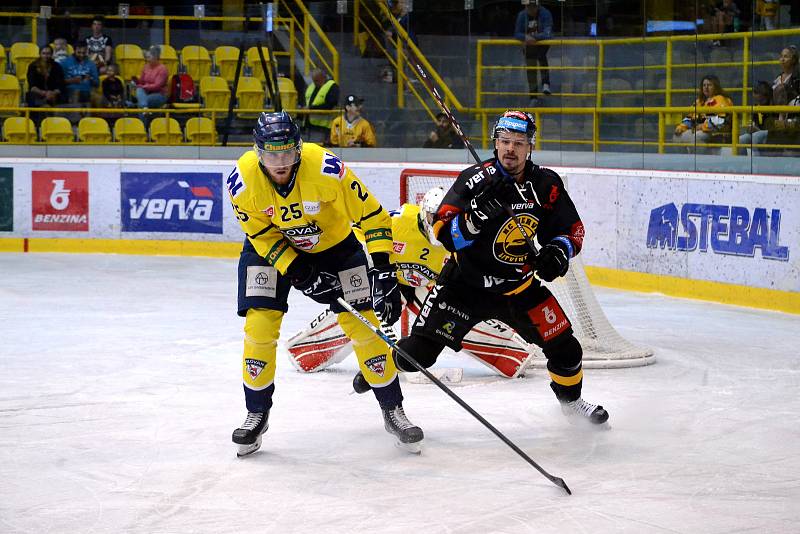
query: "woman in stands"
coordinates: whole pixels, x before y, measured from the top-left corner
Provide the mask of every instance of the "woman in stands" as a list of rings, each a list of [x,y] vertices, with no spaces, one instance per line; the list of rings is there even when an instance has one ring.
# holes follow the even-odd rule
[[[160,48],[157,46],[153,46],[146,52],[145,57],[147,61],[144,66],[140,77],[133,77],[132,80],[136,86],[136,95],[138,107],[143,109],[152,108],[159,108],[163,107],[167,100],[168,86],[167,88],[168,72],[167,67],[160,62]]]
[[[27,73],[27,78],[29,90],[26,95],[26,102],[29,107],[51,107],[64,103],[66,95],[63,69],[53,60],[53,49],[49,46],[42,46],[40,50],[40,58],[29,65]]]
[[[673,142],[694,145],[715,141],[712,137],[718,137],[717,142],[725,142],[725,135],[730,134],[731,128],[730,115],[723,113],[690,113],[675,127]],[[694,107],[708,107],[723,108],[733,105],[732,100],[724,93],[717,75],[706,75],[701,82],[698,95]],[[692,147],[687,147],[688,152],[692,153]]]

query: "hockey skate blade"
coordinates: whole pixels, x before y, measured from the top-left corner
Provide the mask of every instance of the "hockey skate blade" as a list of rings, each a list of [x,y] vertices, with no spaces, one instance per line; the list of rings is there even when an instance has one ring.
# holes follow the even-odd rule
[[[437,368],[435,369],[429,369],[429,371],[432,375],[443,383],[450,384],[460,383],[463,378],[463,368]],[[409,373],[405,375],[409,383],[416,384],[431,384],[432,382],[428,377],[421,373],[417,372],[418,373]]]
[[[422,451],[422,440],[414,443],[404,443],[398,439],[395,439],[395,446],[412,454],[420,455]]]
[[[262,442],[262,437],[263,436],[259,435],[254,443],[251,444],[241,445],[238,446],[237,457],[242,458],[251,455],[260,449]]]

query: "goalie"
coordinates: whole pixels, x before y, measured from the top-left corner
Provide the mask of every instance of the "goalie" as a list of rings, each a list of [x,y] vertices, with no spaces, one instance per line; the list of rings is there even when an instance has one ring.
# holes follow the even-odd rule
[[[434,236],[432,222],[444,196],[444,190],[438,186],[427,191],[419,206],[412,204],[404,204],[399,211],[391,212],[393,245],[390,262],[396,266],[399,286],[406,309],[416,316],[450,254]],[[532,355],[529,345],[511,328],[498,321],[488,321],[476,325],[465,337],[462,350],[504,377],[513,378],[523,375]],[[305,373],[320,371],[344,360],[352,351],[351,343],[338,324],[335,314],[327,310],[314,319],[306,329],[293,336],[288,342],[289,358],[298,371]],[[370,390],[360,371],[353,381],[354,389],[360,393]]]

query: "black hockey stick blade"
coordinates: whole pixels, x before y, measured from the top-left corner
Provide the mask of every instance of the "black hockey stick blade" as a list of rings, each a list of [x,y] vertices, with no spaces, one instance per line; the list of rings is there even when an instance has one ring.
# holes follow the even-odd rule
[[[390,336],[374,325],[360,313],[356,310],[343,298],[339,297],[336,301],[352,315],[366,326],[402,357],[410,363],[440,389],[481,423],[541,474],[555,485],[562,488],[569,495],[573,494],[563,479],[552,475],[544,469],[514,443],[443,383],[425,368],[418,363],[415,359],[402,349],[398,347],[396,342]]]

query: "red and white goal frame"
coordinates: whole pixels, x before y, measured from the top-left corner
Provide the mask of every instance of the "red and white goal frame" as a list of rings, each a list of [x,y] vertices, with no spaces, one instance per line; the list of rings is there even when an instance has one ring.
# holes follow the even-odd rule
[[[620,335],[608,320],[598,302],[586,275],[580,255],[570,260],[570,268],[567,275],[551,283],[544,283],[557,299],[572,323],[574,334],[583,347],[583,367],[588,368],[615,368],[645,366],[655,362],[655,357],[652,350],[646,347],[636,346]],[[409,168],[402,171],[400,177],[400,204],[409,203],[418,204],[429,189],[438,185],[448,191],[459,171],[417,169]],[[546,360],[541,350],[534,345],[530,345],[530,349],[534,354],[531,367],[542,368],[546,367]],[[408,328],[413,320],[413,315],[404,311],[401,325],[404,331]]]

